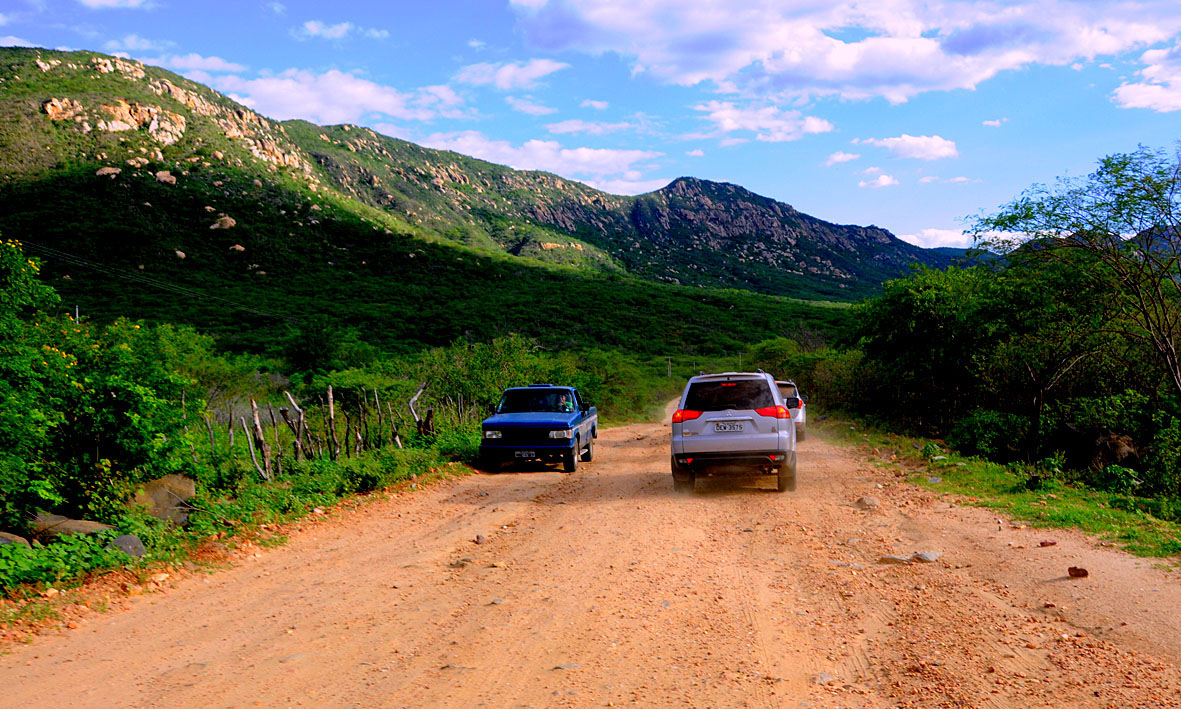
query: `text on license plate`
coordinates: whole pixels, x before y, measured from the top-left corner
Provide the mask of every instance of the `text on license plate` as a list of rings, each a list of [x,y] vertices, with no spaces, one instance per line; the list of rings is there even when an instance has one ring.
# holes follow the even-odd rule
[[[515,456],[519,458],[535,458],[535,451],[529,450],[518,450],[514,452]]]
[[[715,432],[739,432],[743,431],[743,424],[739,422],[714,422],[714,428]]]

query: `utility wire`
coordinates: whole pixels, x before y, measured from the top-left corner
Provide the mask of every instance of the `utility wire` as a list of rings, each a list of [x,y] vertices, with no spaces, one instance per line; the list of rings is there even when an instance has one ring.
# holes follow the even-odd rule
[[[300,319],[269,311],[257,309],[233,300],[213,295],[203,291],[175,284],[138,273],[125,271],[35,242],[21,240],[21,244],[48,257],[91,269],[108,275],[142,284],[191,298],[202,299],[220,302],[233,308],[266,317],[279,319],[294,323]]]

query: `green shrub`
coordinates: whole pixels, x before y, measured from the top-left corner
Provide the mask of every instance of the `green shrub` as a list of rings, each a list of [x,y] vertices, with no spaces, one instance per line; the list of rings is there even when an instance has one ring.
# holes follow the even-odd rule
[[[1174,416],[1158,411],[1153,420],[1156,431],[1148,454],[1143,477],[1145,483],[1140,493],[1145,494],[1152,494],[1181,499],[1181,420]]]
[[[1112,492],[1127,494],[1135,493],[1142,484],[1139,472],[1121,465],[1107,465],[1103,470],[1091,475],[1088,480],[1091,487]]]
[[[964,455],[982,457],[996,462],[1007,463],[1019,459],[1021,451],[1021,444],[1025,437],[1030,424],[1028,418],[1017,414],[985,409],[977,409],[958,421],[946,437],[948,444]]]
[[[97,533],[62,536],[47,546],[36,543],[30,548],[19,545],[0,545],[0,590],[7,591],[21,584],[53,584],[82,575],[87,572],[125,565],[133,561],[132,557],[111,546],[111,541],[120,533],[116,531],[105,531]]]

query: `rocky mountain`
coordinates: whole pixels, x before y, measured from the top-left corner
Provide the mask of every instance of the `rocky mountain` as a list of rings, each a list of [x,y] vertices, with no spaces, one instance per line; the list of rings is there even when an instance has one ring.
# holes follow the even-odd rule
[[[847,301],[876,290],[883,279],[903,273],[912,262],[944,265],[952,257],[913,248],[879,228],[833,225],[734,185],[682,178],[655,192],[635,197],[611,195],[549,173],[517,170],[451,152],[428,149],[360,127],[270,120],[208,88],[162,69],[103,54],[0,47],[0,238],[18,239],[45,263],[45,273],[65,299],[95,317],[127,316],[191,323],[249,348],[316,314],[356,329],[367,343],[406,348],[520,331],[559,347],[577,343],[647,348],[655,352],[725,350],[800,326],[829,328],[843,317],[839,308],[817,308],[776,296]],[[571,319],[591,304],[593,315]],[[683,324],[669,331],[670,316]]]
[[[353,126],[318,127],[302,121],[272,122],[210,89],[163,70],[127,60],[91,53],[12,48],[0,50],[0,104],[5,124],[0,133],[0,184],[13,185],[93,164],[115,180],[169,173],[178,178],[201,179],[228,167],[258,173],[261,182],[277,182],[344,203],[351,201],[386,228],[499,252],[592,269],[619,270],[674,284],[729,287],[812,298],[852,299],[873,291],[882,280],[905,273],[911,262],[945,266],[952,256],[908,245],[881,228],[831,224],[734,185],[681,177],[657,192],[634,197],[610,195],[548,173],[515,170],[454,153],[427,149]]]

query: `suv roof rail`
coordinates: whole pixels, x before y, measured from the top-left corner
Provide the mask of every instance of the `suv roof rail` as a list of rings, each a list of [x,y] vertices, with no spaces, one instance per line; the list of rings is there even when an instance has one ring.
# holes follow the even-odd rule
[[[527,386],[532,387],[550,387],[554,386],[554,385],[547,383],[534,383]]]

